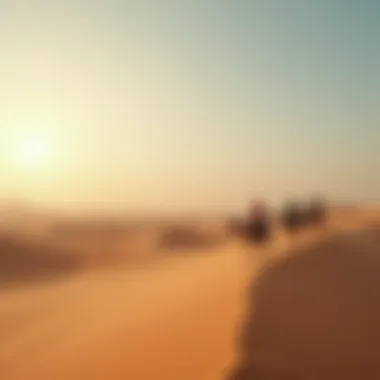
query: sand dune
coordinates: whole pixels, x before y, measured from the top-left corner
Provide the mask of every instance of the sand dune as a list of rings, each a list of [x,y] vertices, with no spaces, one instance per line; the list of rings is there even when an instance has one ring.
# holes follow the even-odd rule
[[[224,241],[222,237],[223,231],[213,232],[206,230],[202,230],[196,225],[167,223],[157,224],[153,226],[113,221],[87,221],[81,223],[71,221],[56,225],[52,222],[52,228],[41,234],[31,233],[31,228],[17,224],[18,229],[11,233],[3,229],[0,238],[0,286],[5,283],[9,286],[14,285],[20,285],[26,282],[45,280],[50,280],[80,271],[98,270],[143,262],[175,252],[175,254],[189,250],[193,253],[197,250],[203,252],[207,249],[211,249]]]
[[[287,279],[287,270],[274,268],[285,266],[284,255],[286,249],[293,247],[301,248],[320,238],[322,232],[309,230],[289,242],[280,234],[274,244],[262,251],[249,251],[242,245],[232,245],[219,248],[211,254],[208,248],[200,255],[180,255],[139,267],[120,266],[102,271],[86,271],[64,278],[60,281],[16,289],[3,289],[0,293],[0,378],[6,380],[85,380],[89,379],[184,380],[214,380],[226,378],[237,357],[239,345],[235,341],[246,306],[245,288],[269,257],[280,262],[269,267],[272,274],[267,281],[266,273],[257,284],[260,294],[251,301],[259,305],[258,315],[245,319],[261,325],[273,310],[284,315],[284,322],[293,327],[292,314],[302,319],[303,311],[297,302],[293,304],[292,291],[287,290],[295,282]],[[347,224],[331,222],[330,230],[348,229],[352,240],[348,245],[362,246],[363,240],[372,247],[376,246],[377,232],[356,233],[358,226],[365,225],[366,217],[354,218],[346,218]],[[305,285],[314,290],[314,297],[310,298],[307,291],[296,297],[315,299],[319,293],[318,266],[323,269],[324,259],[311,259],[312,253],[309,258],[318,271]],[[268,344],[273,343],[273,356],[280,347],[287,346],[286,335],[281,335],[281,329],[277,327],[278,335],[269,337]],[[310,267],[307,255],[296,253],[294,260],[301,260],[296,268]],[[334,288],[334,275],[330,274],[321,290],[327,292]],[[347,242],[346,238],[330,241],[334,251]],[[303,367],[294,368],[286,356],[279,359],[290,370],[300,371]],[[304,269],[292,269],[296,274],[294,281],[302,282]],[[320,314],[327,303],[323,298],[318,301],[319,308],[313,315]],[[251,360],[246,351],[242,353],[242,368]],[[297,342],[300,348],[304,331],[301,325]],[[316,343],[315,348],[304,352],[312,358],[318,347]],[[284,370],[275,359],[271,368]],[[360,251],[351,255],[354,263]],[[274,308],[268,307],[268,293]],[[325,363],[321,353],[317,364]],[[264,343],[264,354],[256,354],[267,360]],[[305,326],[313,318],[306,315]],[[286,283],[279,290],[276,283]],[[261,379],[282,378],[268,376]],[[363,347],[363,339],[357,347]],[[290,315],[286,314],[290,304]],[[277,276],[286,278],[278,281]],[[334,294],[328,294],[332,301]],[[325,250],[324,246],[316,250]]]
[[[34,241],[30,241],[23,239],[10,236],[2,236],[0,239],[0,286],[9,285],[9,286],[19,284],[23,282],[37,281],[50,279],[80,270],[83,265],[83,257],[77,252],[63,249],[56,246]]]
[[[236,374],[231,378],[238,380],[259,379],[380,379],[380,351],[378,346],[380,337],[380,230],[373,229],[337,235],[324,242],[310,248],[297,251],[290,256],[269,264],[258,278],[254,281],[249,298],[250,310],[246,318],[242,341],[242,362]]]

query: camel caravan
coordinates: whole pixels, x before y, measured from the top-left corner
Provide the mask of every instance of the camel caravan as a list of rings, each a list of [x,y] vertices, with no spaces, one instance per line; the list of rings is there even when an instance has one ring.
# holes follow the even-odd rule
[[[327,217],[327,205],[321,198],[315,198],[307,202],[293,201],[293,200],[285,202],[277,215],[274,213],[266,203],[262,201],[254,202],[244,219],[240,219],[235,218],[231,221],[230,228],[233,234],[251,243],[264,243],[270,240],[273,234],[276,225],[283,229],[287,234],[293,234],[304,229],[304,228],[313,226],[315,227],[323,225]]]

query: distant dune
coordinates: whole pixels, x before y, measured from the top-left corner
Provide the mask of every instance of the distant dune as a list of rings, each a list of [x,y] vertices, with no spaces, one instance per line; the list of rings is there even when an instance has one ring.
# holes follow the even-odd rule
[[[0,285],[6,283],[10,285],[20,282],[25,281],[48,279],[54,278],[74,271],[78,271],[83,265],[83,257],[76,252],[62,249],[40,242],[29,241],[20,237],[8,236],[2,236],[0,239]]]
[[[176,222],[148,223],[142,224],[141,222],[110,220],[84,220],[44,221],[42,229],[39,218],[30,218],[26,224],[22,219],[11,225],[12,229],[3,227],[0,231],[0,283],[14,284],[24,281],[51,279],[77,271],[96,269],[138,263],[165,255],[173,250],[185,251],[191,249],[193,253],[198,249],[210,248],[223,242],[223,229],[219,226]]]

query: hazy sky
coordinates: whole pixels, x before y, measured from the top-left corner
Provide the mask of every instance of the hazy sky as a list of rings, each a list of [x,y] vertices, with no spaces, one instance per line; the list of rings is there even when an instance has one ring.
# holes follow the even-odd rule
[[[376,0],[313,0],[125,1],[36,1],[0,0],[0,195],[4,197],[21,197],[56,206],[69,208],[128,209],[216,210],[229,208],[256,195],[265,194],[270,201],[288,195],[304,195],[318,190],[334,197],[380,201],[380,2]],[[43,139],[47,156],[38,163],[26,159],[23,143]]]

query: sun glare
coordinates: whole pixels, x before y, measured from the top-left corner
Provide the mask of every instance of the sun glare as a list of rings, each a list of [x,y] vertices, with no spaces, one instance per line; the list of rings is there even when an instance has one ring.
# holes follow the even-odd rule
[[[40,165],[46,164],[49,158],[50,152],[50,147],[47,139],[42,136],[36,136],[25,136],[22,140],[21,146],[20,148],[21,152],[20,153],[22,161],[26,164],[35,166]]]

